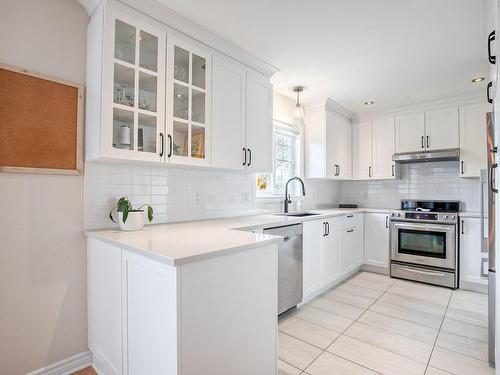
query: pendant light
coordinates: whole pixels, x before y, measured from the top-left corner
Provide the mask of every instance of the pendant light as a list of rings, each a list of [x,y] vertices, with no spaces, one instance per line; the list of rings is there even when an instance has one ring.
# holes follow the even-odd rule
[[[302,105],[303,104],[300,104],[299,96],[302,91],[303,93],[304,87],[302,86],[297,86],[293,88],[293,91],[297,93],[297,98],[295,107],[293,113],[293,123],[296,127],[300,127],[303,124],[304,120],[304,109]]]

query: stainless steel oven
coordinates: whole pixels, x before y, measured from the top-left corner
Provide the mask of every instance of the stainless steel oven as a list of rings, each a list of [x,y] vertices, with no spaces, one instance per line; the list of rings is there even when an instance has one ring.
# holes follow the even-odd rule
[[[455,269],[456,265],[457,230],[456,223],[450,224],[442,224],[415,222],[396,221],[392,220],[390,225],[391,241],[391,260],[418,264],[426,266],[451,269]]]
[[[458,285],[458,213],[460,209],[460,201],[422,201],[404,200],[401,204],[401,210],[391,212],[390,230],[391,276],[445,286],[455,289]]]

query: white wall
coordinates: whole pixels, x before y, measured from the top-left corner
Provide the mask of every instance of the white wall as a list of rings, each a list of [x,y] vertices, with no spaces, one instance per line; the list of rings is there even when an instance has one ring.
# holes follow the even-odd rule
[[[23,374],[87,350],[86,319],[86,266],[83,233],[83,177],[0,173],[0,205],[2,212],[0,223],[0,374]],[[79,83],[85,83],[85,52],[87,15],[75,0],[1,0],[0,11],[0,62]]]
[[[154,222],[159,223],[220,217],[275,212],[283,209],[281,199],[277,201],[264,201],[255,197],[255,176],[241,173],[196,169],[139,166],[127,164],[86,163],[85,200],[86,204],[85,227],[90,229],[116,226],[108,218],[108,212],[116,203],[117,198],[124,195],[128,196],[135,206],[147,203],[152,205],[155,213]],[[334,206],[338,204],[340,196],[340,183],[335,181],[313,180],[305,180],[306,196],[303,200],[303,209]],[[289,121],[295,101],[275,92],[273,105],[274,117],[282,121]]]

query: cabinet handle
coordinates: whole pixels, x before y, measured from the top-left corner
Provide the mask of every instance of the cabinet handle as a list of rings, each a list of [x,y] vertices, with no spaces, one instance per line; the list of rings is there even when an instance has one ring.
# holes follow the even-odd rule
[[[461,233],[462,235],[465,234],[464,231],[464,220],[461,220]]]
[[[340,167],[337,163],[336,165],[336,176],[339,176],[340,172]]]
[[[250,148],[248,148],[249,157],[248,166],[250,166],[252,162],[252,153]]]
[[[355,216],[353,215],[348,215],[345,217],[349,218],[353,218]]]
[[[392,168],[392,175],[394,178],[395,174],[395,166],[393,163]]]
[[[323,237],[327,236],[326,235],[326,222],[323,222]]]
[[[169,159],[172,155],[173,149],[173,142],[172,137],[169,133],[168,137],[169,141],[169,152],[167,156],[168,156]]]
[[[498,193],[498,189],[494,187],[493,174],[493,170],[497,168],[498,166],[497,162],[489,167],[489,177],[488,175],[489,182],[489,186],[490,190],[494,193]]]
[[[351,229],[347,230],[347,233],[350,233],[354,231],[354,229]]]
[[[429,136],[426,136],[426,147],[429,148],[429,142],[430,144],[429,140]]]
[[[461,161],[461,174],[464,174],[464,161]]]
[[[494,30],[489,34],[488,39],[488,59],[491,65],[492,64],[496,64],[496,56],[494,55],[492,55],[491,48],[491,42],[495,40],[495,30]]]
[[[244,157],[243,166],[245,166],[247,162],[247,151],[245,147],[243,147],[243,153]]]
[[[371,171],[371,168],[373,167],[369,166],[369,178],[373,177],[372,176]]]
[[[422,136],[421,139],[421,148],[424,149],[425,148],[424,143],[424,136]]]
[[[489,104],[493,103],[493,99],[490,96],[490,89],[492,86],[492,82],[490,81],[487,86],[486,88],[487,92],[487,100]]]
[[[387,230],[389,228],[388,224],[388,220],[389,218],[390,217],[386,216],[386,223],[385,223]]]
[[[342,166],[338,165],[338,171],[339,169],[338,175],[342,174],[341,173],[341,167]]]
[[[160,145],[161,146],[160,150],[161,150],[159,154],[160,157],[163,157],[164,153],[164,137],[163,133],[160,133],[161,142]]]
[[[327,222],[326,221],[326,225],[327,231],[326,235],[327,237],[330,233],[329,223]]]

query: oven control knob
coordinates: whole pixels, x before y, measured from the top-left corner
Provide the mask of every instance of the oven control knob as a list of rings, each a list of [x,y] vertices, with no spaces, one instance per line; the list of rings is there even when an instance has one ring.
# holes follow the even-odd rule
[[[453,215],[451,216],[450,217],[451,220],[455,220],[456,218],[457,217]]]
[[[448,215],[445,215],[444,218],[446,220],[448,220]]]

